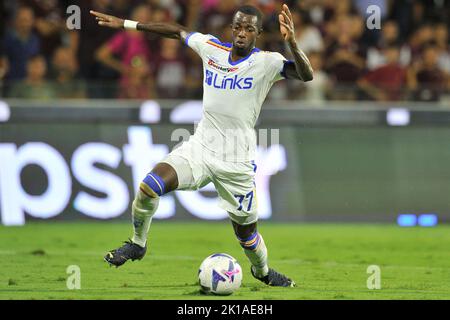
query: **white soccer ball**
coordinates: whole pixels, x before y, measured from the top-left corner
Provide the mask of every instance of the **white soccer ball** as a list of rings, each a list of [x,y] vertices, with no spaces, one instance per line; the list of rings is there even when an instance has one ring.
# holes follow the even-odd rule
[[[217,253],[209,256],[204,260],[200,266],[198,274],[200,288],[203,293],[210,294],[210,293],[218,295],[229,295],[239,289],[242,281],[242,269],[236,259],[229,255],[224,253]]]

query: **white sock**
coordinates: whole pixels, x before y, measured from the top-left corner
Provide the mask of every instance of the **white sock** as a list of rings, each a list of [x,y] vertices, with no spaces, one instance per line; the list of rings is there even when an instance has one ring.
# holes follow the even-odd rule
[[[149,197],[143,193],[144,192],[139,191],[133,202],[132,207],[132,219],[134,231],[134,234],[132,238],[133,243],[135,243],[142,247],[145,247],[147,239],[148,232],[151,224],[152,218],[158,207],[159,201],[159,196]]]
[[[269,270],[268,263],[268,254],[266,246],[264,241],[261,235],[257,231],[256,233],[247,239],[239,239],[240,243],[243,248],[245,253],[252,265],[252,269],[257,277],[261,278],[267,275]]]

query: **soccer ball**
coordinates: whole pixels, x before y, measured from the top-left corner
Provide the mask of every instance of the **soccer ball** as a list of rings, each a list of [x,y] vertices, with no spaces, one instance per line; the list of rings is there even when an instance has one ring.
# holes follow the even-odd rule
[[[236,259],[229,255],[224,253],[217,253],[209,256],[204,260],[200,266],[198,273],[199,283],[202,292],[206,294],[229,295],[236,291],[240,287],[242,279],[242,269]]]

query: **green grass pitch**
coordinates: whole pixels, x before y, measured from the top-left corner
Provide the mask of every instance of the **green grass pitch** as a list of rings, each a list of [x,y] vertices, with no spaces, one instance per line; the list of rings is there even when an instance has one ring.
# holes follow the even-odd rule
[[[30,223],[23,227],[0,227],[0,299],[238,299],[450,299],[450,225],[443,225],[433,228],[401,228],[394,225],[324,224],[280,224],[261,222],[259,229],[265,239],[269,252],[270,265],[293,278],[297,283],[297,288],[270,288],[253,279],[249,271],[250,266],[233,234],[231,224],[222,222],[218,223],[192,222],[188,223],[154,221],[151,230],[149,251],[142,261],[129,262],[120,268],[111,268],[102,260],[105,252],[120,245],[131,234],[131,225],[124,223],[98,222],[87,223]],[[204,258],[213,252],[226,252],[237,258],[243,269],[243,284],[239,291],[227,298],[199,295],[196,277],[199,265]],[[66,284],[67,276],[66,270],[69,265],[79,265],[81,272],[81,290],[68,290]],[[381,290],[371,290],[367,289],[368,265],[379,265],[381,272]]]

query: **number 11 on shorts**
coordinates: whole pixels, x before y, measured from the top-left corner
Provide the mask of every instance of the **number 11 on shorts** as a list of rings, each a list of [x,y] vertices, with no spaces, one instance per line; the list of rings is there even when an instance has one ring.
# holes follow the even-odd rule
[[[237,210],[241,211],[243,207],[243,203],[244,199],[249,199],[247,210],[248,212],[249,210],[250,212],[253,199],[254,192],[252,189],[252,191],[248,193],[244,196],[245,195],[234,195],[238,200],[239,202],[239,206]]]

